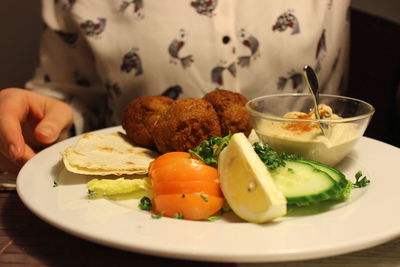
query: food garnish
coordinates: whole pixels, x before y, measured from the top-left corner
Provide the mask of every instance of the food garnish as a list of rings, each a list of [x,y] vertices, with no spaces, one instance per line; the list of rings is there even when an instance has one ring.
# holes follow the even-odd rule
[[[221,214],[219,215],[223,215],[223,214],[232,212],[232,210],[227,202],[225,202],[221,209],[219,213]]]
[[[147,177],[140,179],[93,179],[87,183],[89,198],[101,198],[124,199],[117,197],[139,192],[134,198],[140,199],[138,206],[141,210],[152,211],[152,218],[159,218],[163,216],[180,219],[214,221],[221,218],[215,215],[233,211],[240,217],[251,222],[266,222],[286,214],[287,205],[301,206],[315,204],[325,200],[344,200],[348,198],[352,189],[367,186],[370,182],[360,171],[355,174],[356,182],[352,183],[345,178],[344,174],[333,167],[292,154],[278,153],[266,144],[257,142],[251,145],[246,136],[242,132],[221,137],[213,137],[188,152],[170,152],[158,157],[149,164]],[[55,181],[53,187],[58,185]]]
[[[193,194],[186,194],[186,198],[182,198],[180,194],[172,194],[158,195],[154,196],[152,201],[153,205],[153,209],[152,209],[155,214],[163,213],[165,217],[172,217],[176,214],[183,214],[184,218],[190,220],[202,220],[218,212],[223,204],[225,200],[221,197],[211,196],[212,195],[207,196],[208,201],[206,202],[201,198],[199,194],[191,193]]]
[[[149,176],[151,180],[154,196],[152,200],[152,210],[155,214],[159,214],[163,213],[164,216],[168,217],[192,220],[201,220],[209,217],[219,211],[224,203],[224,199],[220,188],[217,170],[201,161],[191,158],[189,153],[185,152],[171,152],[161,156],[151,163],[149,170]]]
[[[138,207],[142,210],[147,210],[147,211],[151,210],[152,206],[152,203],[149,197],[142,197],[140,200]]]
[[[175,213],[173,216],[173,218],[180,219],[184,219],[184,217],[183,213]]]
[[[208,140],[203,141],[202,143],[193,150],[188,150],[191,155],[191,156],[197,158],[202,161],[208,165],[215,167],[217,166],[218,158],[219,155],[222,150],[226,147],[229,142],[229,141],[232,136],[232,134],[230,134],[224,137],[213,137]]]
[[[217,216],[211,216],[205,219],[208,221],[212,221],[210,222],[216,221],[221,219],[221,217]]]
[[[352,185],[356,188],[359,188],[367,186],[370,182],[370,180],[365,176],[362,175],[364,174],[360,171],[359,171],[355,174],[356,182]]]
[[[150,216],[154,219],[161,219],[159,218],[163,217],[163,213],[159,213],[161,214],[153,214]]]
[[[281,156],[278,153],[268,146],[258,142],[253,144],[254,149],[257,154],[269,170],[271,171],[281,166],[285,166],[285,163]]]
[[[275,184],[270,173],[263,163],[257,155],[249,141],[243,133],[236,133],[231,138],[226,148],[220,153],[218,161],[218,172],[220,176],[221,188],[226,199],[229,205],[236,215],[247,221],[252,222],[261,223],[269,221],[286,214],[286,198]]]
[[[277,153],[266,144],[258,143],[253,144],[255,151],[270,171],[275,182],[282,191],[288,200],[288,204],[294,204],[300,206],[318,203],[318,202],[330,199],[347,199],[350,194],[352,187],[351,183],[345,178],[344,174],[330,166],[314,161],[303,158],[293,154]]]
[[[150,194],[151,186],[149,178],[137,179],[131,179],[119,178],[117,179],[94,179],[90,180],[87,184],[88,193],[90,198],[98,198],[109,197],[137,192],[141,192],[144,194]]]

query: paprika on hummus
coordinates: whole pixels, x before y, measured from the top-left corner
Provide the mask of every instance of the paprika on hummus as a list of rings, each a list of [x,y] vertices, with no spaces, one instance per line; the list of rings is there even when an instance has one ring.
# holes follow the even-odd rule
[[[321,119],[325,119],[328,126],[326,137],[322,132],[318,123],[310,120],[315,119],[315,112],[305,113],[296,111],[287,113],[283,116],[284,121],[263,121],[257,128],[257,133],[262,142],[266,143],[278,152],[292,153],[310,159],[315,160],[333,166],[337,164],[350,150],[359,137],[356,124],[340,121],[341,117],[333,113],[331,107],[321,103],[318,107]]]

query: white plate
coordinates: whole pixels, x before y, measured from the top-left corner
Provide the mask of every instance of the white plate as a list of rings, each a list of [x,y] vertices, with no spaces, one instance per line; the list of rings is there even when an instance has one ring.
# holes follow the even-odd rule
[[[372,181],[367,188],[354,190],[352,196],[348,202],[318,213],[305,209],[302,214],[297,213],[282,218],[273,223],[261,224],[246,223],[230,216],[214,222],[202,221],[188,221],[168,218],[152,219],[149,213],[137,209],[137,201],[115,202],[103,199],[97,200],[88,200],[85,183],[88,177],[76,175],[67,175],[60,160],[60,152],[77,141],[78,136],[53,145],[38,154],[24,166],[18,176],[17,183],[18,194],[26,206],[38,216],[50,224],[78,237],[112,247],[139,253],[174,258],[207,261],[236,262],[261,262],[311,259],[342,254],[371,247],[393,239],[400,235],[400,184],[399,169],[400,149],[372,139],[364,137],[359,141],[354,150],[339,167],[351,180],[355,174],[360,169]],[[101,131],[106,132],[118,131],[122,128],[115,127]],[[60,186],[53,187],[55,179]]]

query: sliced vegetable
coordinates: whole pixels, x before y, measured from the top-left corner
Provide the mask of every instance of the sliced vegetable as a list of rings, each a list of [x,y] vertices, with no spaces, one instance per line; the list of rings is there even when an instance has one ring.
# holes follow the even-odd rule
[[[197,194],[161,194],[154,197],[152,202],[153,206],[153,211],[157,214],[162,214],[168,217],[176,217],[176,214],[182,214],[184,219],[193,220],[199,220],[206,219],[220,210],[224,203],[224,198],[209,195]]]
[[[153,192],[155,195],[166,194],[176,194],[183,193],[187,194],[194,193],[200,193],[205,194],[222,197],[223,196],[220,188],[219,184],[215,182],[203,181],[183,181],[185,182],[177,181],[162,181],[153,183]]]
[[[164,216],[182,219],[198,220],[205,219],[221,209],[224,203],[219,183],[219,179],[217,170],[196,159],[192,159],[189,153],[180,152],[167,153],[153,161],[149,169],[149,176],[151,179],[154,197],[152,201],[152,209],[155,214],[162,214]]]
[[[117,179],[93,179],[88,182],[87,185],[88,192],[91,198],[97,198],[106,197],[142,191],[146,192],[150,190],[151,186],[149,178],[137,179],[131,179],[119,178]]]
[[[316,168],[325,172],[332,178],[337,182],[340,188],[345,188],[347,185],[349,181],[346,179],[344,174],[338,170],[332,167],[322,163],[311,160],[305,159],[301,158],[303,159],[299,159],[296,161],[304,162],[309,164]]]
[[[289,204],[306,205],[329,199],[347,199],[354,187],[350,181],[346,179],[345,175],[338,170],[332,167],[316,161],[306,159],[293,154],[287,154],[283,153],[279,154],[276,152],[266,144],[256,143],[253,146],[255,151],[266,166],[272,172],[273,176],[279,174],[280,184],[293,183],[294,175],[285,177],[286,174],[290,174],[295,169],[286,166],[287,162],[294,162],[308,164],[318,170],[323,172],[335,181],[336,185],[329,189],[329,186],[317,194],[310,194],[310,192],[305,191],[303,196],[297,195],[296,199],[287,200]],[[297,191],[297,185],[300,186],[298,192],[301,192],[303,183],[299,182],[292,186],[292,190]],[[328,181],[323,174],[316,172],[319,175],[311,175],[315,178],[316,176],[325,177],[319,182]],[[322,184],[317,183],[316,186],[322,186]],[[314,187],[310,187],[309,190],[314,190]],[[298,176],[298,181],[302,180]],[[286,172],[282,171],[286,169]],[[276,172],[273,170],[279,170]]]
[[[304,161],[289,160],[285,160],[285,165],[277,168],[271,172],[273,178],[277,186],[281,189],[289,204],[293,204],[302,205],[325,200],[335,198],[341,190],[341,189],[337,182],[329,175],[325,172]]]
[[[163,160],[165,159],[178,158],[186,158],[190,159],[191,157],[189,153],[187,152],[169,152],[171,153],[166,153],[160,156],[155,160],[150,163],[149,170],[148,172],[150,173],[153,168],[159,166],[160,166],[163,164]],[[170,161],[166,161],[167,163]]]
[[[185,158],[165,158],[157,162],[158,160],[152,165],[151,170],[149,174],[153,182],[170,181],[185,181],[192,180],[208,181],[213,182],[218,181],[218,174],[216,169],[205,164],[198,160]]]

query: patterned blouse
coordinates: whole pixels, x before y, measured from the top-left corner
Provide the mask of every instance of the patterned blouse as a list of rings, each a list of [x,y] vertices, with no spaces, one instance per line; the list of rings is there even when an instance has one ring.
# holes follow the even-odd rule
[[[174,98],[201,97],[206,93],[215,89],[227,89],[241,93],[250,99],[261,95],[288,92],[308,92],[302,74],[303,65],[311,65],[317,73],[323,92],[336,94],[343,93],[349,46],[349,0],[128,0],[42,0],[43,16],[46,27],[43,33],[40,55],[40,63],[33,78],[25,85],[28,89],[66,101],[74,109],[74,122],[76,133],[119,124],[121,113],[131,99],[145,95],[164,95]]]

